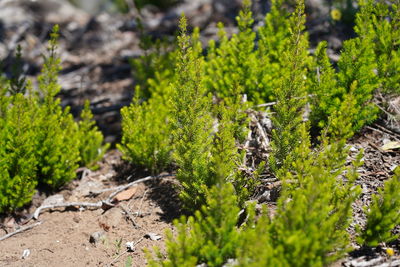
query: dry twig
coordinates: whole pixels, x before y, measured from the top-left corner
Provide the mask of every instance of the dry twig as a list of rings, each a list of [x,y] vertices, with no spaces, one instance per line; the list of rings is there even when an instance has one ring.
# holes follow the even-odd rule
[[[129,218],[133,224],[136,229],[139,228],[139,227],[135,220],[133,215],[125,206],[121,204],[122,205],[117,206],[122,209],[122,211],[126,214],[127,218]]]
[[[104,205],[103,201],[100,201],[95,203],[87,202],[78,202],[60,203],[58,204],[41,206],[34,211],[33,217],[36,221],[37,220],[42,210],[47,209],[51,209],[63,207],[77,207],[75,206],[83,207],[87,207],[100,208]]]
[[[143,202],[144,199],[148,190],[146,190],[143,195],[140,202],[138,211],[136,212],[136,216],[140,216],[141,212],[141,210]]]
[[[136,180],[128,184],[114,188],[117,189],[107,198],[106,202],[111,202],[114,197],[119,193],[125,190],[134,185],[151,180],[168,177],[172,175],[169,174],[165,174],[167,175],[151,176],[150,176]]]
[[[19,233],[23,232],[32,228],[41,224],[42,222],[40,221],[35,223],[34,223],[24,227],[22,227],[15,231],[7,234],[1,237],[0,236],[0,241],[2,241],[6,239]]]
[[[75,206],[81,207],[102,208],[106,210],[107,209],[111,207],[116,206],[115,205],[111,203],[114,197],[119,193],[134,185],[151,180],[156,179],[158,179],[166,177],[171,176],[170,174],[165,174],[167,175],[151,176],[150,176],[140,179],[137,180],[125,185],[113,188],[114,192],[105,200],[100,201],[95,203],[89,202],[76,202],[62,203],[51,205],[47,205],[41,206],[35,210],[35,211],[32,217],[36,220],[37,220],[42,210],[47,209],[51,209],[63,207],[77,207]],[[107,189],[107,191],[111,191],[109,190]]]

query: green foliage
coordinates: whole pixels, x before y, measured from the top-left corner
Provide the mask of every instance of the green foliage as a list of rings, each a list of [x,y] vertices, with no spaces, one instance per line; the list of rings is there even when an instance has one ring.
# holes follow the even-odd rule
[[[389,242],[398,238],[398,235],[393,235],[391,232],[396,226],[400,224],[400,195],[399,191],[400,185],[400,170],[397,168],[394,176],[385,182],[384,188],[380,188],[378,194],[373,195],[372,202],[368,210],[366,206],[367,222],[365,229],[361,231],[361,234],[359,238],[359,243],[371,246],[376,246],[382,242]]]
[[[177,177],[182,186],[181,196],[186,208],[195,213],[194,217],[176,222],[177,236],[168,233],[166,257],[156,249],[156,259],[149,256],[150,266],[195,266],[203,263],[209,266],[222,266],[231,258],[237,259],[239,266],[325,266],[343,256],[349,249],[350,238],[347,232],[352,216],[352,205],[361,192],[355,184],[361,162],[362,153],[348,166],[346,140],[364,125],[377,117],[377,109],[372,103],[373,95],[379,87],[384,87],[378,50],[373,43],[377,33],[356,29],[359,36],[345,42],[336,71],[326,53],[326,43],[321,43],[316,50],[314,62],[308,52],[308,38],[305,32],[304,1],[298,0],[295,12],[291,15],[282,7],[283,0],[272,1],[271,12],[266,16],[265,25],[253,31],[249,1],[244,2],[244,8],[238,17],[239,33],[229,38],[220,23],[219,43],[210,42],[207,56],[203,56],[197,32],[190,39],[186,32],[186,20],[182,18],[180,26],[179,48],[175,60],[175,73],[167,78],[170,83],[171,123],[173,157],[178,168]],[[239,230],[238,208],[245,206],[257,180],[249,180],[239,171],[243,157],[238,146],[247,132],[245,110],[249,106],[242,101],[245,94],[253,104],[272,99],[277,101],[272,110],[273,129],[269,166],[283,186],[276,209],[255,219],[254,209],[246,210],[246,224]],[[362,234],[364,243],[368,235],[388,240],[392,237],[386,235],[397,221],[398,205],[395,191],[398,181],[397,177],[386,184],[384,193],[375,199],[373,215],[369,215],[371,231]],[[307,101],[311,104],[310,122],[312,129],[317,129],[316,144],[311,144],[308,124],[303,118]],[[370,12],[365,9],[357,16],[357,27],[371,20]],[[374,210],[381,210],[389,215],[384,217]],[[214,95],[215,105],[211,103],[210,91]],[[392,4],[390,13],[398,7]],[[397,43],[390,50],[397,50]],[[257,33],[260,39],[255,43]]]
[[[236,249],[241,245],[240,231],[237,228],[239,209],[237,205],[237,199],[235,195],[233,186],[229,184],[213,186],[207,195],[206,205],[196,212],[194,217],[189,217],[187,221],[185,217],[175,222],[177,233],[175,238],[171,232],[167,232],[166,250],[168,255],[166,260],[160,252],[156,253],[157,259],[153,259],[149,254],[149,266],[196,266],[197,264],[204,263],[211,267],[216,266],[221,266],[230,258],[234,258]]]
[[[181,33],[178,40],[180,49],[176,69],[176,78],[173,85],[175,90],[171,97],[172,107],[171,125],[173,137],[174,159],[178,166],[177,178],[181,183],[182,187],[181,196],[186,209],[193,211],[201,207],[205,202],[206,190],[216,184],[228,181],[234,184],[241,203],[251,193],[254,188],[255,181],[244,177],[236,172],[241,163],[243,156],[238,152],[236,140],[243,139],[246,134],[244,106],[240,97],[228,99],[215,109],[218,118],[213,118],[212,113],[211,98],[207,96],[203,81],[204,74],[202,66],[204,62],[200,54],[201,50],[195,32],[191,41],[186,32],[186,21],[184,17],[180,21]]]
[[[103,145],[103,136],[97,127],[95,121],[93,121],[93,115],[90,109],[90,102],[87,100],[82,111],[80,115],[80,120],[78,123],[78,130],[77,134],[80,141],[79,152],[81,158],[80,165],[90,167],[95,167],[96,162],[101,159],[108,148],[109,144]]]
[[[350,93],[353,95],[356,102],[354,108],[357,109],[354,113],[355,116],[351,122],[353,126],[353,130],[356,132],[364,125],[376,119],[377,107],[371,102],[374,92],[378,87],[378,80],[374,71],[377,67],[373,50],[370,45],[370,41],[366,38],[355,38],[345,42],[341,57],[338,63],[338,67],[340,70],[338,74],[338,91],[334,98],[336,97],[342,100],[346,94]]]
[[[37,181],[36,173],[37,159],[35,155],[38,143],[36,136],[35,128],[33,127],[37,110],[28,99],[25,99],[19,92],[11,98],[12,104],[8,105],[6,113],[2,113],[0,119],[0,213],[11,211],[22,206],[31,200],[38,182]]]
[[[202,60],[193,53],[193,49],[190,45],[190,39],[186,32],[186,19],[182,17],[180,23],[181,34],[178,38],[180,50],[178,54],[176,69],[177,77],[173,86],[174,90],[172,97],[172,123],[171,121],[174,149],[174,158],[179,168],[177,174],[177,178],[181,183],[183,189],[181,193],[181,197],[187,208],[195,210],[205,203],[204,188],[210,187],[217,183],[212,174],[210,168],[211,159],[212,125],[213,121],[210,111],[211,103],[210,98],[205,95],[206,92],[201,79],[201,72]]]
[[[272,142],[271,144],[272,152],[269,163],[272,170],[276,172],[281,168],[286,169],[290,168],[291,163],[297,158],[293,152],[299,144],[300,140],[300,125],[303,120],[302,116],[304,111],[304,107],[306,103],[306,83],[305,79],[306,75],[306,63],[308,59],[308,42],[306,37],[303,33],[305,20],[304,9],[304,4],[300,2],[290,20],[290,44],[287,51],[284,51],[282,55],[282,63],[287,66],[288,74],[282,77],[278,86],[274,91],[274,93],[277,103],[274,108],[274,113],[271,119],[275,128],[272,133]]]
[[[351,118],[352,129],[353,133],[358,131],[362,126],[375,120],[379,109],[372,103],[373,92],[378,88],[378,79],[374,71],[376,67],[374,52],[370,45],[370,40],[366,38],[355,38],[345,42],[338,65],[338,72],[335,72],[326,54],[326,44],[322,43],[317,47],[315,64],[316,68],[316,75],[312,78],[311,93],[315,95],[312,101],[312,111],[310,117],[313,127],[321,129],[327,126],[329,116],[338,110],[346,98],[350,97],[354,99],[354,106],[349,110]]]
[[[259,74],[259,83],[262,89],[260,89],[263,101],[270,101],[275,99],[274,91],[281,86],[282,78],[288,75],[287,61],[282,55],[289,49],[291,36],[290,29],[289,13],[287,9],[283,7],[284,0],[271,0],[271,11],[266,15],[264,24],[258,31],[259,36],[258,47],[256,58],[258,58],[260,71]]]
[[[56,52],[58,27],[54,27],[48,50],[49,54],[45,59],[44,65],[41,74],[38,78],[38,92],[34,92],[29,82],[19,73],[15,72],[12,79],[5,84],[0,84],[0,165],[1,169],[0,176],[0,212],[9,212],[21,207],[30,201],[38,184],[44,185],[55,190],[76,176],[75,172],[81,159],[90,164],[99,157],[98,150],[106,147],[101,147],[102,137],[91,121],[92,116],[87,106],[82,115],[83,122],[76,123],[67,108],[63,110],[60,105],[60,100],[55,97],[60,92],[60,87],[57,82],[57,75],[60,68],[60,62]]]
[[[283,193],[278,203],[277,216],[271,227],[271,235],[277,249],[282,251],[282,257],[289,266],[324,266],[343,256],[349,245],[349,239],[346,229],[350,225],[351,211],[351,205],[359,195],[360,191],[358,187],[354,187],[354,182],[357,177],[356,169],[360,164],[356,162],[354,168],[350,170],[347,176],[347,182],[343,183],[338,177],[343,168],[335,169],[337,163],[334,157],[339,156],[333,143],[319,155],[308,154],[305,160],[294,162],[294,169],[297,176],[288,175],[282,179],[288,181],[293,178],[298,179],[299,187],[295,189]],[[286,201],[289,195],[291,201]]]
[[[12,69],[12,76],[9,80],[9,92],[14,95],[18,93],[20,93],[24,94],[26,90],[25,83],[26,85],[26,79],[22,74],[22,58],[21,47],[22,46],[18,45],[16,50],[15,61],[13,62]]]
[[[265,211],[254,228],[250,228],[246,231],[244,245],[239,251],[239,266],[325,266],[343,256],[349,245],[349,237],[346,231],[351,221],[351,206],[360,193],[360,188],[355,186],[354,183],[358,176],[357,169],[361,164],[361,153],[350,168],[345,166],[348,151],[345,147],[346,133],[351,129],[346,111],[352,104],[349,99],[350,105],[343,105],[340,111],[333,114],[330,119],[332,126],[326,130],[326,135],[322,138],[320,147],[315,151],[311,150],[306,124],[300,125],[301,142],[294,153],[298,156],[292,163],[291,172],[285,172],[281,169],[278,176],[283,182],[283,190],[278,201],[278,207],[273,218],[269,218]],[[343,179],[342,174],[346,174]]]
[[[381,90],[386,93],[400,93],[400,49],[399,45],[400,39],[400,3],[398,0],[384,1],[360,0],[359,3],[361,8],[356,20],[357,24],[355,30],[361,37],[369,39],[369,45],[375,52],[377,64],[377,71],[380,83]]]
[[[153,42],[148,36],[143,33],[141,39],[140,46],[145,53],[138,58],[130,60],[130,64],[133,70],[134,75],[141,89],[140,92],[140,98],[150,99],[154,93],[162,96],[170,91],[168,89],[175,76],[174,72],[171,66],[175,66],[176,62],[177,51],[175,47],[164,40],[159,39]]]
[[[171,138],[169,120],[171,109],[168,102],[164,100],[161,96],[155,95],[146,102],[140,104],[138,96],[139,94],[137,89],[135,99],[129,107],[125,107],[121,110],[122,118],[122,128],[123,134],[121,144],[116,146],[123,152],[123,158],[135,164],[146,168],[155,174],[165,169],[171,162]]]
[[[48,55],[45,59],[41,74],[38,78],[39,89],[42,99],[39,101],[40,109],[37,116],[38,124],[37,138],[39,145],[37,149],[38,161],[38,175],[40,182],[54,189],[59,187],[75,177],[75,170],[78,168],[80,159],[79,150],[79,142],[81,141],[76,138],[78,129],[68,109],[62,110],[59,99],[54,97],[60,92],[60,86],[57,81],[58,73],[60,69],[60,60],[56,53],[58,33],[58,28],[56,27],[49,42],[48,51]]]
[[[253,22],[252,13],[250,9],[252,1],[246,0],[243,3],[243,8],[236,19],[239,27],[239,32],[228,39],[223,29],[223,25],[219,24],[220,30],[219,35],[220,43],[217,48],[214,41],[211,42],[207,58],[205,79],[205,84],[208,90],[214,93],[219,97],[224,98],[236,97],[238,95],[246,94],[250,101],[257,103],[261,101],[261,95],[260,85],[258,79],[258,75],[259,67],[254,50],[256,33],[252,29]]]

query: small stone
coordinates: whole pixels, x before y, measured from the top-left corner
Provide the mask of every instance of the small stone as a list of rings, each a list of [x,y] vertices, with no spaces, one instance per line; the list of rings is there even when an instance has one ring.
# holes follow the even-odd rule
[[[122,214],[120,209],[114,208],[107,210],[101,217],[100,216],[99,223],[102,225],[106,225],[113,228],[117,227],[120,225],[124,218],[123,214]]]
[[[126,242],[126,247],[129,252],[134,252],[135,250],[135,244],[132,240],[131,242]]]
[[[95,232],[90,235],[89,242],[93,244],[97,244],[100,240],[104,239],[105,235],[106,234],[102,231],[98,231],[96,232]]]
[[[43,201],[42,206],[50,205],[54,205],[59,204],[64,202],[64,198],[63,195],[59,194],[54,195],[50,196]]]
[[[154,241],[160,240],[162,237],[160,235],[153,233],[148,233],[143,237],[150,239]]]
[[[25,259],[30,255],[30,250],[29,249],[25,249],[22,254],[22,257],[20,258]]]

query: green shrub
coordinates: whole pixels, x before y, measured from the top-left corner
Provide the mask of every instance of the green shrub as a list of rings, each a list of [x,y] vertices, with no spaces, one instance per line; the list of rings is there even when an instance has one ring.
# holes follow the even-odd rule
[[[287,9],[283,7],[285,0],[272,0],[270,12],[266,14],[264,24],[258,31],[259,36],[258,47],[256,58],[258,59],[260,71],[259,72],[258,82],[260,87],[260,93],[264,101],[267,102],[275,100],[275,96],[274,91],[281,86],[282,78],[288,75],[287,60],[282,55],[289,49],[290,43],[290,28],[289,13]]]
[[[186,21],[181,19],[178,55],[173,83],[171,122],[174,159],[178,167],[177,177],[182,185],[181,196],[187,209],[194,212],[195,216],[176,223],[177,235],[168,234],[166,258],[156,249],[156,260],[150,256],[150,266],[195,266],[203,263],[208,266],[222,266],[230,259],[237,259],[237,266],[325,266],[340,258],[349,250],[350,238],[347,231],[352,219],[352,205],[360,194],[360,188],[354,184],[358,176],[357,170],[361,165],[362,152],[348,167],[347,162],[349,149],[345,141],[364,125],[375,119],[377,114],[372,98],[382,79],[376,74],[377,62],[376,52],[371,44],[374,40],[371,34],[360,34],[356,38],[346,41],[336,71],[327,57],[325,43],[319,44],[313,63],[308,52],[307,35],[304,31],[304,1],[298,0],[295,12],[290,16],[281,7],[283,1],[272,1],[271,13],[266,16],[266,23],[258,31],[260,39],[254,46],[254,34],[248,1],[239,17],[239,34],[228,38],[220,25],[220,43],[211,42],[208,55],[203,58],[197,38],[188,38],[186,31]],[[242,163],[242,155],[237,147],[242,131],[246,132],[241,111],[248,107],[240,101],[244,93],[255,103],[271,99],[277,100],[272,109],[272,120],[274,128],[272,135],[270,168],[283,185],[276,209],[268,213],[265,209],[260,218],[255,218],[253,209],[248,209],[244,215],[248,215],[244,226],[240,230],[238,208],[243,207],[250,194],[240,188],[251,187],[253,181],[245,181],[238,168]],[[374,200],[374,215],[370,215],[370,235],[377,236],[392,229],[395,222],[375,211],[384,210],[389,216],[398,211],[396,196],[393,203],[388,201],[393,194],[398,182],[397,177],[386,184],[387,190]],[[311,102],[310,120],[313,128],[318,128],[317,143],[311,144],[308,124],[303,118],[307,101]],[[218,104],[213,106],[207,92],[213,93]],[[358,26],[364,15],[359,13],[357,20]],[[362,242],[366,241],[367,231],[362,236]]]
[[[35,188],[37,184],[37,164],[36,149],[38,145],[38,141],[36,137],[36,132],[34,127],[37,108],[27,99],[19,93],[12,97],[11,103],[7,106],[7,113],[2,113],[0,119],[0,213],[11,211],[22,206],[31,200],[31,198],[35,192]]]
[[[60,92],[60,87],[57,82],[57,77],[59,69],[59,59],[56,53],[58,27],[54,27],[48,50],[49,54],[45,59],[41,74],[38,78],[38,92],[33,92],[30,83],[17,73],[7,84],[0,84],[0,164],[1,168],[0,177],[0,212],[10,212],[28,203],[33,195],[38,184],[46,186],[51,189],[57,189],[76,176],[76,170],[79,166],[79,162],[83,159],[87,163],[91,163],[100,156],[97,151],[106,148],[101,146],[102,137],[91,121],[91,114],[87,106],[82,116],[83,122],[75,122],[67,107],[64,111],[60,105],[60,100],[55,97]]]
[[[244,234],[244,245],[238,251],[239,266],[325,266],[341,257],[349,248],[349,236],[346,230],[351,222],[352,210],[351,206],[360,193],[360,188],[354,184],[358,176],[357,169],[361,164],[361,153],[349,168],[345,166],[348,150],[345,146],[347,132],[351,131],[350,119],[347,115],[348,108],[353,107],[350,98],[348,104],[341,107],[340,112],[333,113],[330,120],[332,126],[326,130],[327,134],[322,138],[320,147],[314,152],[311,148],[306,124],[300,124],[301,142],[294,152],[297,156],[292,163],[290,171],[280,170],[279,177],[283,182],[281,195],[278,201],[278,206],[272,218],[265,212],[257,222],[254,228],[248,228]],[[346,177],[341,177],[344,173]]]
[[[379,79],[381,91],[385,93],[400,93],[400,50],[399,46],[400,36],[400,4],[398,0],[383,1],[361,0],[359,1],[360,11],[357,15],[357,24],[355,29],[359,36],[363,38],[369,38],[369,46],[372,47],[375,53],[377,65],[377,72]]]
[[[177,50],[174,44],[169,44],[166,40],[159,40],[153,41],[146,35],[143,32],[141,37],[140,46],[143,50],[144,54],[137,58],[129,60],[132,68],[135,79],[140,87],[140,94],[139,98],[150,99],[154,93],[161,96],[170,93],[170,84],[173,80],[175,76],[174,70],[170,67],[176,65]]]
[[[252,1],[246,0],[243,3],[243,7],[236,19],[238,24],[239,30],[239,34],[233,34],[231,38],[227,37],[222,24],[218,24],[220,28],[219,37],[220,44],[217,48],[214,41],[211,41],[208,51],[207,59],[205,67],[206,71],[204,80],[206,86],[209,91],[214,93],[221,98],[230,98],[235,97],[239,94],[247,94],[250,101],[257,103],[261,102],[260,95],[262,93],[258,79],[258,75],[259,67],[254,50],[256,33],[252,29],[253,22],[252,13],[250,9]]]
[[[201,50],[195,32],[191,41],[186,32],[186,21],[183,16],[180,23],[181,33],[178,40],[180,49],[176,69],[176,78],[173,84],[174,91],[171,98],[172,105],[171,122],[173,138],[174,159],[178,167],[177,178],[181,183],[182,189],[180,194],[186,209],[193,211],[201,207],[205,202],[206,189],[211,187],[218,183],[231,182],[235,187],[240,203],[252,192],[255,183],[254,179],[247,178],[237,173],[237,169],[242,164],[243,156],[238,152],[237,143],[246,133],[245,105],[241,103],[241,97],[227,99],[214,108],[217,118],[213,117],[211,98],[206,95],[207,91],[203,84],[205,75],[203,67],[204,61],[200,54]]]
[[[38,78],[40,98],[39,101],[39,111],[37,116],[38,124],[37,135],[38,145],[37,150],[39,182],[44,184],[54,189],[59,187],[72,179],[76,176],[75,171],[79,166],[80,157],[79,152],[80,141],[77,134],[78,127],[68,109],[62,110],[59,99],[54,97],[60,92],[60,86],[57,80],[60,67],[60,60],[56,53],[58,32],[58,28],[55,28],[49,43],[48,51],[48,55],[45,59],[41,74]]]
[[[351,94],[355,101],[351,113],[352,118],[351,121],[353,133],[361,129],[362,126],[375,120],[377,116],[378,109],[372,102],[374,92],[378,87],[378,79],[374,71],[376,67],[374,52],[370,45],[370,40],[366,38],[355,38],[345,42],[338,65],[338,72],[335,72],[326,54],[326,44],[321,42],[316,51],[316,74],[312,79],[311,93],[313,94],[311,113],[310,117],[313,127],[321,129],[327,125],[329,116],[340,108],[346,97]]]
[[[101,159],[108,148],[109,144],[103,145],[103,136],[97,127],[95,121],[93,121],[93,115],[90,109],[90,101],[85,101],[84,109],[82,111],[80,115],[80,120],[78,123],[78,135],[77,139],[80,140],[79,153],[81,158],[80,165],[94,168],[97,161]]]
[[[171,123],[173,136],[174,158],[179,168],[177,174],[177,178],[181,183],[183,189],[181,193],[181,197],[184,203],[189,210],[195,210],[205,203],[204,188],[210,187],[216,183],[210,169],[211,158],[212,126],[213,120],[211,114],[211,99],[205,95],[206,91],[202,83],[202,60],[196,56],[190,44],[190,39],[186,32],[186,19],[182,17],[180,23],[181,34],[178,38],[179,48],[177,63],[175,71],[177,74],[176,82],[173,84],[174,92],[171,98],[172,102],[172,119]]]
[[[397,226],[400,225],[400,194],[399,190],[400,186],[400,172],[397,168],[394,176],[385,182],[384,188],[380,188],[378,194],[373,195],[372,202],[369,208],[366,207],[367,221],[365,228],[361,232],[359,239],[360,244],[372,246],[377,246],[379,243],[392,241],[398,238],[398,235],[393,235],[391,231]]]
[[[156,259],[153,259],[152,255],[148,252],[149,266],[195,266],[204,262],[208,266],[213,267],[221,266],[230,258],[234,258],[236,249],[240,246],[241,242],[240,233],[237,228],[239,210],[233,186],[229,184],[225,184],[212,187],[207,195],[206,205],[196,212],[194,216],[187,219],[183,217],[178,221],[177,219],[174,224],[177,230],[176,236],[173,235],[171,231],[167,231],[167,238],[166,245],[167,257],[166,260],[157,248],[156,250]]]
[[[303,114],[306,101],[306,83],[305,79],[306,73],[306,65],[308,58],[308,43],[306,35],[303,34],[305,20],[304,9],[304,5],[300,3],[290,19],[289,30],[291,33],[289,40],[288,50],[283,52],[281,61],[288,72],[282,73],[279,83],[273,92],[278,103],[274,107],[274,113],[271,119],[274,127],[272,134],[272,141],[271,145],[272,151],[269,161],[270,167],[275,173],[281,168],[288,169],[297,156],[293,153],[300,142],[300,125],[303,120]]]
[[[140,94],[137,89],[135,99],[129,107],[125,107],[121,110],[122,118],[122,128],[123,134],[121,144],[116,146],[123,152],[123,158],[137,165],[145,168],[149,170],[154,174],[161,172],[171,163],[171,152],[172,152],[170,126],[169,121],[171,109],[169,102],[164,100],[161,96],[155,95],[146,102],[140,104],[138,96]]]

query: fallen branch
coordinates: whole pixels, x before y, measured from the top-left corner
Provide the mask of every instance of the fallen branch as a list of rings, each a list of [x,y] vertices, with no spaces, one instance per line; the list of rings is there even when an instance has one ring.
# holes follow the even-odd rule
[[[36,209],[32,217],[37,220],[42,210],[47,209],[51,209],[65,207],[77,207],[75,206],[81,207],[102,208],[105,210],[111,207],[116,206],[112,202],[113,198],[119,193],[134,185],[154,179],[158,179],[171,176],[169,173],[164,175],[154,176],[150,176],[136,180],[128,184],[116,187],[111,190],[106,191],[111,191],[116,190],[106,199],[95,203],[89,202],[79,202],[59,203],[57,204],[40,206],[40,207]],[[91,192],[92,195],[98,192]]]
[[[151,180],[163,178],[171,176],[170,174],[166,174],[164,175],[154,176],[150,176],[136,180],[128,184],[114,188],[117,190],[111,194],[110,195],[105,202],[107,203],[109,202],[111,203],[114,197],[119,193],[125,190],[134,185]]]
[[[136,214],[138,214],[135,216],[139,216],[141,213],[141,212],[143,201],[146,195],[147,191],[148,190],[146,190],[143,195],[140,202],[139,208]]]
[[[103,201],[100,201],[95,203],[87,202],[78,202],[60,203],[58,204],[41,206],[34,211],[33,217],[36,221],[37,220],[42,210],[47,209],[51,209],[63,207],[77,207],[75,206],[84,207],[90,207],[99,208],[103,207],[104,204]]]
[[[127,250],[120,254],[118,254],[109,264],[105,265],[109,267],[111,266],[118,261],[119,258],[129,252],[133,252],[128,250],[130,249],[127,248]],[[139,244],[144,238],[142,236],[140,239],[133,244],[132,243],[132,248],[136,248],[134,247]]]
[[[22,227],[15,231],[7,234],[1,237],[0,236],[0,241],[2,241],[6,239],[19,233],[23,232],[32,228],[41,224],[42,222],[40,221],[38,222],[37,222],[33,224],[27,225],[29,226]]]
[[[132,223],[136,229],[139,228],[139,227],[136,222],[133,215],[125,206],[121,205],[117,206],[120,207],[127,217]]]

